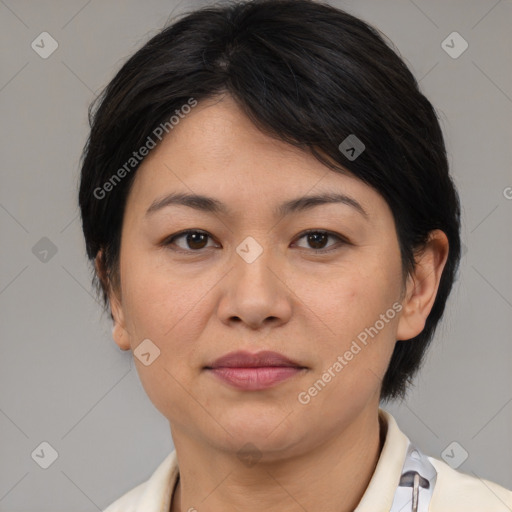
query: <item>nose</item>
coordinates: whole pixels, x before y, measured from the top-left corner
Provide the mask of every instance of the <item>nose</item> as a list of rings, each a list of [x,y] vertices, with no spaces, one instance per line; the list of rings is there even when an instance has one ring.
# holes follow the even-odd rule
[[[225,278],[223,293],[218,310],[222,321],[227,324],[242,323],[252,329],[260,329],[269,323],[277,326],[285,323],[291,318],[292,308],[291,291],[286,284],[286,277],[276,256],[272,250],[261,247],[261,253],[255,258],[245,258],[243,251],[237,252],[232,259],[232,269]]]

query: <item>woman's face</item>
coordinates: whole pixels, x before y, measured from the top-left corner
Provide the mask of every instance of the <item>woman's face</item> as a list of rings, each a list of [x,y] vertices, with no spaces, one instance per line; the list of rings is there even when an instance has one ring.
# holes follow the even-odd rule
[[[120,256],[121,297],[110,297],[116,323],[115,340],[121,348],[135,351],[134,359],[143,385],[153,404],[169,419],[172,429],[221,450],[239,450],[247,441],[269,454],[298,453],[340,432],[365,410],[378,408],[380,385],[397,339],[414,337],[400,317],[402,283],[400,255],[392,212],[378,192],[352,176],[335,173],[306,153],[262,134],[247,119],[228,95],[221,102],[199,103],[144,160],[137,172],[125,209]],[[279,352],[305,369],[288,371],[291,376],[261,389],[240,389],[206,367],[222,355],[238,350],[256,353],[265,350]],[[196,207],[174,203],[148,212],[152,204],[172,194],[207,196],[221,206],[217,211],[205,207],[214,203],[195,202]],[[305,197],[341,193],[354,202],[306,202]],[[169,239],[183,230],[201,231],[197,234]],[[280,205],[298,200],[296,207],[279,212]],[[304,235],[303,231],[328,232]]]

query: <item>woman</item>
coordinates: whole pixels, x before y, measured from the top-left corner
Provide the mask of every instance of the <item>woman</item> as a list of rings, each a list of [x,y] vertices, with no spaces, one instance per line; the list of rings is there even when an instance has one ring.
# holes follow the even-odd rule
[[[431,103],[422,95],[412,74],[376,30],[349,14],[323,3],[306,0],[266,0],[211,7],[192,12],[158,34],[126,62],[101,96],[84,153],[79,199],[88,257],[95,263],[93,280],[112,316],[114,340],[122,350],[132,350],[141,382],[154,405],[168,419],[175,448],[149,478],[107,508],[106,512],[267,511],[377,512],[382,511],[510,511],[512,493],[501,486],[455,471],[445,462],[425,455],[402,433],[391,415],[379,403],[405,396],[441,318],[457,272],[460,256],[460,216],[458,196],[450,176],[442,133]]]

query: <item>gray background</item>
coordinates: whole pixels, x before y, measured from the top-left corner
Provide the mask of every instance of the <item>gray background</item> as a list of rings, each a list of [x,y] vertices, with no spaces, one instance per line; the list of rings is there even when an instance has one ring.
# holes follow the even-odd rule
[[[0,84],[2,169],[0,195],[0,304],[1,326],[0,391],[0,511],[98,511],[148,477],[173,447],[167,421],[152,405],[141,386],[129,352],[121,352],[111,338],[111,326],[92,293],[77,207],[79,157],[88,132],[87,107],[93,98],[108,82],[127,57],[160,29],[172,15],[209,2],[139,1],[28,1],[0,0],[0,39],[2,54]],[[387,406],[407,435],[424,452],[439,459],[454,440],[453,459],[468,451],[468,457],[458,469],[512,489],[512,227],[512,183],[511,164],[512,74],[510,65],[512,1],[485,0],[429,1],[423,0],[331,1],[376,26],[393,41],[439,113],[448,148],[451,167],[463,204],[463,238],[465,250],[461,272],[423,369],[405,404]],[[59,45],[54,54],[43,60],[30,46],[43,30],[49,32]],[[58,452],[58,459],[47,469],[42,469],[30,455],[45,440]],[[440,44],[455,30],[470,44],[459,58],[450,57]],[[48,238],[58,252],[44,256],[39,248],[49,245]]]

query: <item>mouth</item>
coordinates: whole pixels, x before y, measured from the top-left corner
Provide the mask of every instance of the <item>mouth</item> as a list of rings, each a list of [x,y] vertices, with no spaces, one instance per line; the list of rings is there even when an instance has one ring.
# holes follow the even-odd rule
[[[292,377],[305,372],[308,368],[276,352],[265,351],[254,354],[239,351],[230,353],[216,360],[203,368],[217,378],[231,386],[239,389],[248,390],[260,390],[272,387]]]

